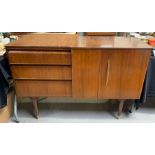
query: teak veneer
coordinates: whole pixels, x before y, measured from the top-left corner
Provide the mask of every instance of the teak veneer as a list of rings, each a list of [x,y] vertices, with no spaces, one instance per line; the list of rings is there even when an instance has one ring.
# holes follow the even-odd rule
[[[34,34],[32,35],[28,35],[21,37],[18,41],[11,43],[6,46],[9,61],[15,85],[17,97],[32,97],[35,110],[36,117],[38,117],[37,102],[37,98],[41,96],[47,97],[51,96],[79,98],[82,99],[116,99],[120,100],[119,113],[120,116],[123,106],[124,100],[129,99],[139,99],[140,97],[151,52],[151,47],[141,41],[132,38],[118,37],[86,36],[82,36],[66,34]]]

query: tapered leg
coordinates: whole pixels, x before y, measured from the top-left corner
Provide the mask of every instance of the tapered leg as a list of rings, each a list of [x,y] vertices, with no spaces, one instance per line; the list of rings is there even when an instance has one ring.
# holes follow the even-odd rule
[[[19,123],[19,120],[17,112],[17,98],[15,94],[14,101],[14,114],[15,122],[18,123]]]
[[[125,100],[120,100],[118,111],[118,120],[122,112]]]
[[[32,98],[34,110],[34,116],[38,119],[39,112],[38,107],[37,98],[35,97],[36,98]]]

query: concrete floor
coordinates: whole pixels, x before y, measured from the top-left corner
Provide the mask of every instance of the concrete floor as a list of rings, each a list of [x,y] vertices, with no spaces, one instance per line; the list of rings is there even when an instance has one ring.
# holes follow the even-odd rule
[[[39,119],[35,119],[32,114],[32,105],[31,100],[27,99],[23,99],[18,101],[18,115],[21,123],[100,123],[109,122],[109,123],[113,122],[117,123],[130,122],[151,122],[151,123],[155,122],[155,98],[152,98],[148,99],[147,103],[145,104],[137,110],[134,110],[132,114],[126,113],[128,112],[123,112],[119,120],[116,117],[118,105],[118,102],[114,100],[110,101],[105,100],[103,101],[92,101],[94,100],[89,101],[69,100],[71,99],[65,100],[67,99],[57,99],[49,98],[47,99],[40,99],[39,104]],[[12,117],[9,122],[14,122]]]

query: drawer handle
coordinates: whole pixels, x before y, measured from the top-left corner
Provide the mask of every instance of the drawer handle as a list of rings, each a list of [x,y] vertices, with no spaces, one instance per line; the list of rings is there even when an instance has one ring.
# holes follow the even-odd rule
[[[110,68],[110,60],[108,58],[107,65],[107,69],[106,80],[106,84],[105,84],[107,87],[109,80]]]

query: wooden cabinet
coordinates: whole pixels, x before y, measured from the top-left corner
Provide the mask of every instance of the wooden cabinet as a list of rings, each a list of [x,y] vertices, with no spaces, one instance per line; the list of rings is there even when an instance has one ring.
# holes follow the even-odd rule
[[[87,98],[110,99],[137,99],[140,97],[143,83],[149,58],[149,51],[145,50],[135,50],[137,49],[129,50],[125,49],[113,50],[109,49],[99,50],[78,50],[72,50],[72,72],[73,80],[72,78],[73,84],[72,83],[73,90],[73,97],[82,98]]]
[[[28,35],[24,36],[17,41],[9,44],[6,47],[13,78],[15,82],[16,93],[17,97],[32,97],[37,116],[39,111],[36,109],[37,98],[41,96],[50,97],[48,96],[68,97],[86,99],[117,99],[121,100],[119,108],[119,115],[123,107],[124,99],[136,99],[140,98],[151,50],[149,46],[135,39],[121,37],[83,36],[74,35],[42,34],[37,34],[33,35]]]
[[[39,95],[40,96],[50,96],[50,91],[52,96],[72,96],[76,98],[103,99],[136,99],[140,97],[140,96],[149,58],[150,54],[149,50],[145,49],[141,50],[137,49],[84,49],[72,49],[72,51],[57,51],[53,50],[49,51],[10,51],[8,55],[13,77],[16,82],[16,92],[18,96],[30,96],[30,97]],[[60,93],[52,93],[57,86],[60,87]],[[29,93],[32,91],[38,93]],[[68,90],[63,92],[61,93],[62,90]],[[64,84],[59,84],[62,82]],[[46,89],[43,87],[47,87]]]

